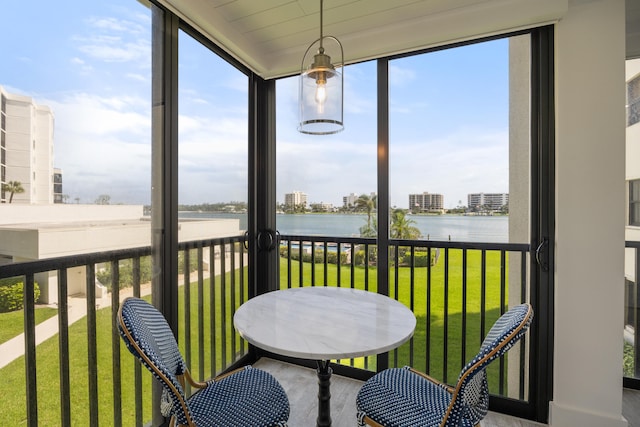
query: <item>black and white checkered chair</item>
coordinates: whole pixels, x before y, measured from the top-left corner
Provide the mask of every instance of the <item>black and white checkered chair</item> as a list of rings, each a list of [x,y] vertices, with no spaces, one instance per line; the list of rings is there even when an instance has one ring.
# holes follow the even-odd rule
[[[163,415],[172,417],[171,425],[202,427],[206,426],[271,427],[286,427],[290,409],[288,398],[283,388],[273,376],[262,370],[246,367],[207,382],[198,382],[192,378],[178,348],[174,335],[162,314],[146,301],[138,298],[127,298],[121,305],[118,315],[118,325],[120,334],[130,352],[161,382],[164,391],[161,408]],[[185,380],[198,391],[189,397],[184,393]]]
[[[498,319],[483,341],[480,351],[462,370],[455,387],[451,387],[409,367],[387,369],[375,375],[364,384],[356,398],[358,426],[370,425],[375,427],[442,426],[459,426],[468,427],[479,426],[481,421],[487,414],[489,402],[489,393],[486,372],[487,365],[504,354],[523,336],[533,320],[533,310],[530,304],[521,304],[509,310]]]

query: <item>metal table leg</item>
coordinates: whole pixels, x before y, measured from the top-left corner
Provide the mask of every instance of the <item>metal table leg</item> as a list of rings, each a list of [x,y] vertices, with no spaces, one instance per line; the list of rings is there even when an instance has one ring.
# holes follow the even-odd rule
[[[317,427],[331,427],[330,400],[331,395],[330,392],[330,379],[332,374],[332,370],[330,366],[330,361],[317,360],[317,368],[318,384],[319,388],[318,393],[318,408]]]

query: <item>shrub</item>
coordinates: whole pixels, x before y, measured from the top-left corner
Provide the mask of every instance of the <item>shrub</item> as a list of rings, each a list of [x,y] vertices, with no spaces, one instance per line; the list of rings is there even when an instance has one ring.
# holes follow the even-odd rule
[[[414,251],[414,267],[427,267],[429,262],[432,267],[435,265],[435,251],[431,251],[431,257],[430,262],[429,260],[429,253],[426,251]],[[411,253],[408,251],[402,259],[402,264],[407,266],[411,266]]]
[[[327,263],[330,264],[338,264],[338,263],[342,265],[347,264],[348,255],[344,252],[340,254],[340,258],[338,262],[338,253],[333,251],[327,251]],[[316,250],[316,261],[324,262],[324,250]]]
[[[338,261],[337,252],[327,251],[327,264],[337,264]],[[315,249],[315,263],[324,263],[324,249]],[[300,250],[297,248],[293,248],[290,255],[290,259],[293,261],[298,261],[300,258]],[[303,251],[302,258],[303,262],[312,262],[312,254],[308,251]],[[280,257],[287,258],[289,254],[288,255],[287,247],[283,246],[279,249]],[[347,253],[341,253],[340,260],[340,264],[347,264]]]
[[[0,312],[6,312],[15,311],[23,309],[24,292],[23,294],[24,285],[22,277],[17,277],[15,278],[9,278],[0,280]],[[34,283],[34,301],[37,301],[40,295],[39,287],[37,283]]]
[[[132,259],[120,260],[118,269],[119,275],[119,289],[133,286],[133,274],[134,272]],[[152,275],[151,256],[140,257],[140,271],[139,271],[141,283],[148,283],[151,279]],[[96,273],[97,278],[110,292],[112,288],[111,263],[107,263],[104,269]]]
[[[280,257],[285,258],[287,258],[288,254],[288,251],[287,246],[280,246],[279,250],[280,256]]]
[[[373,266],[377,264],[377,246],[370,246],[369,251],[369,258],[367,261],[365,258],[365,249],[357,249],[353,255],[354,257],[354,265],[363,266],[367,264]]]
[[[627,377],[634,378],[634,349],[632,345],[624,341],[623,356],[623,375]]]

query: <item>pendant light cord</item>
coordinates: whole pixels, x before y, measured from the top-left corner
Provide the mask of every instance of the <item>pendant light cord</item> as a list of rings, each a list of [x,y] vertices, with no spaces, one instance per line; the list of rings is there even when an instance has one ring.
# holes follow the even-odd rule
[[[323,0],[320,0],[320,49],[323,53]]]

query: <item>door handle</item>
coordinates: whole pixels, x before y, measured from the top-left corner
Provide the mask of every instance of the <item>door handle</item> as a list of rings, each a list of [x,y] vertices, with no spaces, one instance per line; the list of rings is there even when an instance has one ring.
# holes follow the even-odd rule
[[[549,268],[548,261],[547,248],[549,241],[544,237],[537,247],[535,251],[535,257],[537,263],[543,271],[547,272]]]
[[[259,251],[265,250],[269,251],[273,250],[276,246],[279,239],[279,232],[271,229],[266,229],[257,233],[257,247]]]

